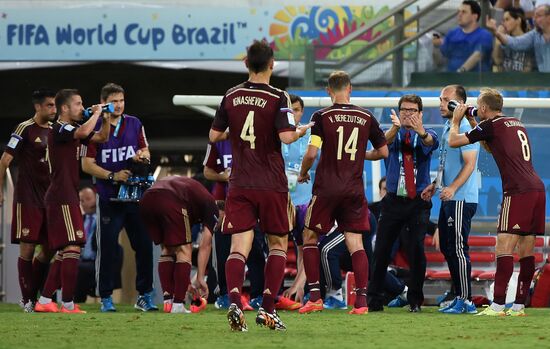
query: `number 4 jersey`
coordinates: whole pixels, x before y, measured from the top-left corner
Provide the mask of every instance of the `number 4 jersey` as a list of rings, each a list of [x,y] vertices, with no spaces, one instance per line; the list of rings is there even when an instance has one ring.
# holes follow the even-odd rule
[[[531,159],[532,152],[526,130],[523,124],[516,118],[498,116],[492,119],[484,120],[466,134],[470,142],[485,141],[489,147],[501,174],[504,195],[511,195],[533,191],[544,191],[544,185],[534,169]]]
[[[316,176],[313,191],[314,195],[327,195],[347,193],[364,192],[362,177],[366,150],[369,139],[374,148],[378,149],[386,144],[384,133],[380,128],[378,122],[370,111],[350,104],[334,104],[333,106],[325,108],[314,113],[312,119],[315,123],[312,129],[310,144],[321,149],[321,156],[316,172]]]
[[[288,192],[288,188],[281,151],[281,143],[278,133],[295,130],[294,119],[288,94],[267,84],[246,82],[228,90],[221,102],[212,125],[212,129],[222,132],[229,128],[232,151],[232,167],[230,181],[230,187],[234,186],[244,188],[264,190],[271,190],[279,192]]]

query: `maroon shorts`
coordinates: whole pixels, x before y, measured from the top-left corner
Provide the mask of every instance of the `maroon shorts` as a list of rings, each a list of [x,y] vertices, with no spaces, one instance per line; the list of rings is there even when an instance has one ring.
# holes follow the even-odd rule
[[[47,233],[46,212],[45,208],[39,207],[29,204],[18,203],[14,201],[13,205],[11,234],[11,243],[18,244],[21,242],[37,244],[47,244]]]
[[[338,225],[338,230],[346,232],[356,232],[360,233],[370,230],[368,204],[363,193],[344,195],[337,197],[324,197],[314,195],[311,200],[308,209],[305,220],[305,227],[319,234],[327,234],[331,229],[336,221]]]
[[[86,241],[86,237],[84,231],[82,213],[78,204],[47,204],[48,226],[48,239],[49,245],[52,250],[59,250],[69,245],[84,245]]]
[[[264,190],[259,190],[234,187],[230,188],[226,199],[225,216],[222,222],[222,230],[223,234],[233,234],[242,232],[252,230],[259,220],[260,230],[264,233],[278,235],[287,235],[293,228],[295,212],[288,192],[280,192]]]
[[[511,195],[505,195],[502,202],[501,209],[497,225],[498,232],[522,235],[544,235],[545,227],[545,210],[546,194],[542,191],[537,192],[528,192]]]
[[[191,225],[194,220],[191,217],[191,213],[181,199],[176,196],[171,192],[167,191],[146,191],[140,201],[140,213],[149,235],[156,245],[161,244],[168,246],[177,246],[192,243],[192,236]]]

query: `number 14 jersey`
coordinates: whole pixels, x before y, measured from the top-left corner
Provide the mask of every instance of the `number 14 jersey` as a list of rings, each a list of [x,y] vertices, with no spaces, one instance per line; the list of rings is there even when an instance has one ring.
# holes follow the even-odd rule
[[[322,109],[313,114],[312,119],[315,123],[312,129],[312,134],[310,144],[321,148],[321,156],[316,172],[313,194],[323,196],[350,193],[364,192],[363,173],[365,154],[369,139],[375,149],[385,146],[386,142],[384,134],[380,127],[378,122],[369,110],[349,104],[334,104],[333,106]]]
[[[281,143],[278,133],[295,130],[294,119],[288,94],[267,84],[252,83],[248,81],[228,90],[221,102],[212,125],[212,129],[222,132],[229,128],[232,151],[232,167],[230,179],[230,187],[234,186],[243,188],[263,190],[271,190],[279,192],[288,192],[287,180],[284,169],[284,163],[281,152]]]
[[[501,174],[504,195],[511,195],[525,192],[536,191],[545,191],[544,185],[540,178],[535,171],[532,162],[532,151],[525,127],[517,118],[498,116],[492,119],[482,121],[474,128],[465,134],[471,143],[479,141],[486,141],[489,147]]]

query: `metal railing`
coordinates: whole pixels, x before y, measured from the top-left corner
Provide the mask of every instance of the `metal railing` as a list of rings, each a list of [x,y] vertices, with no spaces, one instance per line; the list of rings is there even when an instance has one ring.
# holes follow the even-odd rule
[[[335,70],[348,70],[352,78],[356,76],[375,64],[383,60],[388,56],[392,54],[392,85],[400,88],[403,84],[403,50],[405,46],[417,40],[426,33],[453,18],[456,14],[452,13],[425,27],[410,38],[405,39],[405,27],[419,20],[446,2],[445,0],[436,0],[419,10],[413,15],[405,19],[405,10],[419,0],[408,0],[393,8],[381,16],[377,17],[344,38],[332,45],[318,44],[309,45],[306,49],[305,58],[304,87],[315,87],[317,81],[323,79],[327,73],[326,69]],[[338,61],[316,61],[316,53],[320,50],[332,50],[344,47],[370,30],[392,18],[394,19],[394,25],[363,47],[352,54]],[[393,46],[375,58],[353,69],[346,69],[352,64],[357,64],[359,58],[377,45],[393,38]]]

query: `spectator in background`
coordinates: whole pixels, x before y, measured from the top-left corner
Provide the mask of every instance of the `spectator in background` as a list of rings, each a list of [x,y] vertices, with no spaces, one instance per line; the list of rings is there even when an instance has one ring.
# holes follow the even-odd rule
[[[458,11],[457,17],[459,26],[449,32],[444,39],[434,34],[433,43],[435,47],[439,47],[442,54],[448,59],[448,63],[447,67],[449,72],[487,71],[491,71],[491,55],[493,38],[489,32],[479,26],[479,21],[481,14],[481,8],[477,1],[467,0],[463,2]]]
[[[526,18],[530,19],[533,17],[535,8],[535,0],[497,0],[494,5],[495,9],[505,10],[509,8],[517,8],[522,9],[524,13]]]
[[[532,50],[521,51],[517,50],[513,50],[508,47],[503,48],[499,40],[495,40],[493,51],[493,58],[494,66],[493,71],[498,72],[521,71],[526,72],[530,72],[533,68],[534,59]],[[524,11],[520,8],[509,8],[505,10],[503,17],[503,23],[498,28],[499,32],[515,37],[521,36],[529,31],[529,26],[525,17]]]
[[[496,20],[487,18],[487,27],[503,45],[503,47],[515,51],[525,51],[530,49],[534,50],[534,54],[539,72],[550,72],[550,5],[545,4],[536,7],[534,18],[535,24],[535,30],[530,31],[525,34],[515,37],[502,33],[497,30]]]

